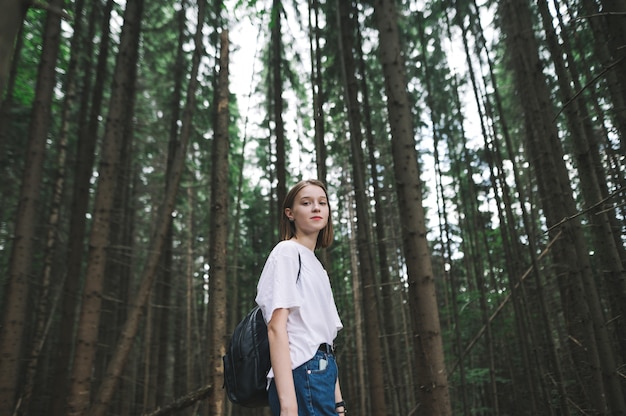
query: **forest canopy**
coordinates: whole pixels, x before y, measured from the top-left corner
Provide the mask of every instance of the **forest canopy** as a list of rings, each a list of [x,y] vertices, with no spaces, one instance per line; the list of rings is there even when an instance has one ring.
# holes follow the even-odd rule
[[[626,415],[626,2],[605,0],[415,1],[408,0],[206,1],[4,0],[0,17],[0,242],[0,415],[267,415],[269,410],[234,407],[224,395],[222,357],[234,326],[254,304],[256,284],[267,255],[279,240],[278,223],[287,189],[299,180],[317,178],[328,186],[335,233],[333,245],[316,253],[328,272],[343,325],[335,346],[342,388],[350,415]]]

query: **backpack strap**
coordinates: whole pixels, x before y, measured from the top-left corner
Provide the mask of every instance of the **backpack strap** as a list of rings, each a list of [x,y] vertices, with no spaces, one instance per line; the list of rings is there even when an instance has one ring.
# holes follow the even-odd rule
[[[299,268],[296,283],[300,282],[299,281],[301,272],[301,258],[299,250],[298,252]]]

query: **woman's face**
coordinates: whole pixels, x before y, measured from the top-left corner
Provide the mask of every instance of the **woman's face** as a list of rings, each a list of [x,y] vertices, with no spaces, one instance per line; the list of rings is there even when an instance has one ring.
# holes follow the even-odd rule
[[[293,220],[297,234],[303,233],[306,234],[318,233],[327,226],[330,212],[327,197],[323,189],[318,186],[309,184],[305,186],[297,193],[291,208],[286,208],[285,213],[290,220]]]

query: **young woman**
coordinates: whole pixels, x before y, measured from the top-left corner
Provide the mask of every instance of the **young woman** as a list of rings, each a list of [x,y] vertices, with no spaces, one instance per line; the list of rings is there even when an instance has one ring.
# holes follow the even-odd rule
[[[314,254],[314,249],[328,247],[333,239],[333,229],[327,191],[322,182],[315,180],[298,182],[289,192],[284,200],[280,228],[282,241],[276,245],[268,257],[258,284],[256,302],[260,307],[267,323],[272,367],[269,374],[269,401],[273,416],[337,416],[346,413],[338,379],[337,367],[332,345],[338,331],[343,327],[336,308],[328,276],[322,265]]]

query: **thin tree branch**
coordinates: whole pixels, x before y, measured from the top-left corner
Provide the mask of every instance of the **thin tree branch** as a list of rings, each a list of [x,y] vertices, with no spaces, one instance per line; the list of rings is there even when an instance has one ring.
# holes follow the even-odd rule
[[[50,5],[50,4],[41,0],[31,0],[33,1],[27,2],[32,8],[44,10],[53,13],[58,14],[62,18],[67,21],[71,21],[72,19],[70,15],[64,10],[58,7]]]
[[[624,191],[626,188],[623,187],[616,190],[610,194],[605,198],[601,200],[595,204],[581,211],[574,215],[564,218],[559,222],[548,228],[546,233],[558,227],[571,220],[583,215],[588,212],[593,210],[607,201],[612,198]]]
[[[600,78],[606,73],[614,67],[621,63],[626,57],[623,57],[612,63],[606,67],[592,79],[584,85],[580,91],[579,91],[569,100],[563,106],[557,113],[553,119],[553,121],[557,119],[567,106],[580,96],[585,90],[596,82]]]
[[[581,415],[585,416],[589,416],[589,413],[585,412],[578,404],[569,397],[566,399],[568,403],[579,411]],[[553,376],[552,375],[548,373],[547,376],[552,384],[556,387],[557,387],[557,383]]]
[[[143,416],[163,416],[172,414],[178,411],[189,407],[195,403],[208,397],[212,390],[212,385],[207,385],[190,393],[161,408],[158,408],[150,413],[143,413]]]
[[[588,15],[580,16],[574,19],[575,20],[585,20],[590,18],[594,18],[608,16],[619,16],[626,15],[626,12],[603,12],[601,13],[596,13]]]

